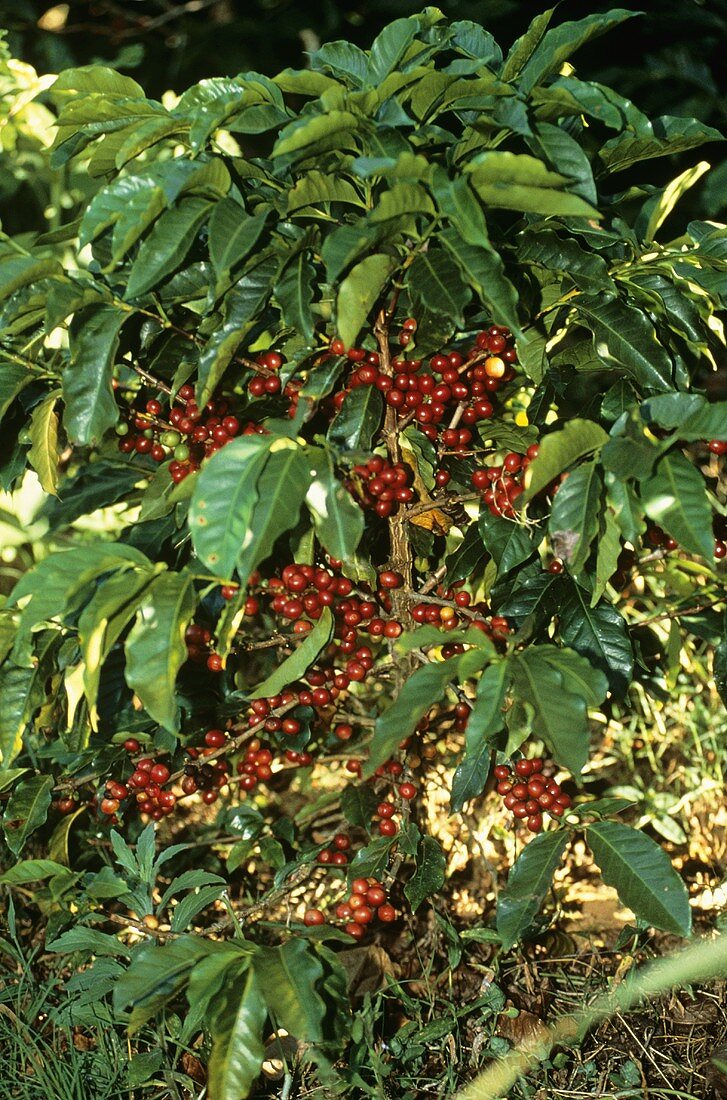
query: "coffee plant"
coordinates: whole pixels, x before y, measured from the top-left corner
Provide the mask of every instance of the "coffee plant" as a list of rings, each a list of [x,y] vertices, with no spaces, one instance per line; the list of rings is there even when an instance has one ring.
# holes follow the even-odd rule
[[[246,1096],[259,1076],[271,1027],[286,1029],[329,1082],[351,1026],[340,953],[408,923],[446,884],[447,855],[427,825],[428,794],[447,778],[452,813],[478,814],[484,798],[523,842],[485,934],[505,952],[544,923],[540,913],[567,848],[584,841],[603,877],[643,925],[690,935],[688,892],[659,843],[619,819],[632,804],[588,790],[589,756],[614,707],[627,708],[633,683],[663,700],[689,634],[714,643],[716,684],[726,693],[727,659],[720,618],[725,596],[727,407],[708,385],[725,345],[719,313],[727,293],[727,228],[693,221],[670,240],[678,201],[709,165],[678,166],[676,156],[721,136],[692,118],[649,118],[616,90],[579,78],[569,60],[578,47],[632,17],[621,9],[554,26],[545,11],[506,54],[482,26],[429,9],[386,26],[367,52],[344,41],[324,44],[304,70],[206,80],[164,103],[148,99],[135,80],[98,65],[66,71],[52,83],[54,168],[84,173],[93,194],[78,220],[45,233],[0,238],[0,483],[8,490],[35,476],[46,493],[44,554],[15,584],[0,612],[0,740],[6,887],[32,889],[47,925],[46,949],[88,962],[68,986],[136,1029],[173,1005],[184,1037],[210,1032],[209,1097]],[[670,157],[676,174],[666,187],[648,183],[649,160]],[[194,830],[202,828],[218,854],[215,873],[201,866]],[[102,509],[108,523],[73,527]]]

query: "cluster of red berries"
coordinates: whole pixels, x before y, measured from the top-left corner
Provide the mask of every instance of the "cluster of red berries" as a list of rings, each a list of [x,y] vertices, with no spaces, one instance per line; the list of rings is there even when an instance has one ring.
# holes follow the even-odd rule
[[[539,444],[532,444],[524,456],[514,452],[508,453],[501,464],[477,468],[471,475],[471,485],[482,493],[482,499],[493,515],[513,518],[515,514],[514,503],[524,491],[522,478],[529,465],[539,454]]]
[[[383,923],[390,923],[396,920],[397,913],[394,907],[389,903],[386,889],[376,878],[354,878],[349,895],[335,906],[335,916],[339,922],[344,922],[344,931],[357,940],[363,939],[366,931],[366,927],[377,919]],[[306,911],[304,917],[304,925],[311,927],[323,926],[326,922],[326,917],[320,909],[312,908]]]
[[[201,409],[197,404],[193,387],[185,383],[178,391],[176,404],[165,409],[161,400],[154,398],[147,400],[143,409],[131,410],[130,420],[119,423],[116,430],[120,438],[118,446],[122,453],[148,454],[155,461],[161,463],[172,457],[168,471],[173,482],[179,483],[190,473],[198,469],[203,459],[219,450],[239,434],[242,427],[238,418],[229,412],[229,402],[225,399],[212,399]],[[254,424],[242,428],[243,434],[250,434],[256,431]]]
[[[560,818],[571,805],[571,797],[563,792],[559,784],[543,772],[544,762],[542,758],[523,759],[518,760],[513,767],[509,764],[497,765],[493,771],[497,781],[496,790],[503,798],[505,807],[511,811],[516,819],[525,819],[529,832],[538,833],[543,827],[543,812]]]
[[[508,620],[501,616],[494,616],[487,619],[490,609],[488,604],[482,601],[473,604],[471,594],[463,589],[464,581],[459,581],[448,587],[439,584],[434,593],[437,600],[449,602],[444,604],[433,602],[421,602],[414,605],[410,612],[415,623],[439,626],[446,632],[463,625],[474,627],[497,641],[505,639],[510,632]],[[463,651],[462,646],[448,646],[448,656]]]
[[[490,399],[503,383],[512,380],[517,356],[509,329],[493,325],[477,335],[474,346],[465,354],[456,351],[434,355],[428,360],[429,371],[422,371],[423,360],[397,358],[392,361],[393,376],[381,373],[379,353],[361,348],[346,349],[341,339],[333,339],[331,353],[346,356],[357,365],[348,379],[348,389],[372,384],[381,391],[388,406],[397,410],[400,416],[415,420],[424,434],[434,442],[441,435],[442,443],[460,453],[472,442],[471,426],[493,417],[494,407]],[[403,328],[404,344],[408,343],[416,328],[416,320],[406,319]],[[344,389],[334,396],[334,405],[340,408],[348,391]],[[467,427],[456,428],[458,421]]]
[[[292,418],[296,413],[302,381],[298,379],[290,379],[284,386],[278,373],[284,364],[283,356],[276,351],[270,350],[257,356],[256,363],[266,373],[256,375],[248,384],[248,391],[251,396],[257,398],[281,394],[288,399],[288,416]]]
[[[353,466],[347,485],[364,508],[373,509],[380,517],[387,517],[397,513],[400,505],[412,503],[416,498],[415,490],[411,487],[412,473],[406,466],[400,463],[393,465],[379,455],[374,455],[367,463]]]
[[[655,548],[662,548],[668,551],[676,551],[679,547],[679,543],[674,538],[670,536],[661,528],[657,526],[650,526],[647,530],[646,537],[650,545]],[[715,538],[714,545],[714,555],[715,559],[721,560],[727,557],[727,543],[721,538]]]
[[[171,776],[171,769],[163,762],[150,757],[145,757],[134,762],[132,774],[124,781],[112,777],[107,780],[99,808],[103,814],[114,817],[119,809],[122,802],[133,795],[139,811],[148,815],[157,821],[172,813],[176,807],[177,797],[174,792],[165,787]],[[129,755],[137,754],[140,750],[140,742],[134,738],[128,738],[124,743],[124,747]]]

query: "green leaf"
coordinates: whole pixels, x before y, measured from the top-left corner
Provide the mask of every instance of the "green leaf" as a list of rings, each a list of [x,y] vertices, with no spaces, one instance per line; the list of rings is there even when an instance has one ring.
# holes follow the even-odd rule
[[[128,300],[144,295],[180,266],[197,237],[201,226],[209,215],[213,205],[207,198],[189,197],[181,200],[178,205],[168,210],[158,218],[149,234],[142,243],[129,275],[124,297]]]
[[[637,134],[628,131],[611,139],[601,146],[598,155],[606,173],[611,174],[622,171],[646,159],[680,153],[712,141],[723,141],[723,135],[718,131],[693,118],[664,116],[647,123]]]
[[[421,841],[416,856],[416,869],[404,888],[404,892],[411,906],[414,913],[426,898],[438,892],[444,884],[446,867],[446,857],[439,843],[434,837],[424,836]]]
[[[364,208],[366,204],[357,189],[351,181],[339,175],[327,174],[317,170],[313,170],[301,176],[287,194],[287,215],[303,211],[305,217],[316,217],[316,211],[310,208],[333,202],[339,202]]]
[[[535,553],[543,535],[536,529],[535,533],[525,525],[492,514],[486,509],[482,509],[478,521],[478,530],[486,549],[496,563],[498,570],[498,577],[502,577],[508,572],[520,565]]]
[[[412,42],[419,28],[419,20],[415,17],[397,19],[386,26],[375,39],[371,46],[365,79],[365,83],[373,88],[379,85],[388,74],[392,72],[401,61],[407,49]]]
[[[526,95],[548,76],[559,71],[563,63],[569,59],[575,51],[594,38],[605,33],[638,13],[622,9],[614,9],[608,12],[592,14],[582,19],[563,23],[545,33],[527,62],[520,71],[519,82],[520,91]]]
[[[0,361],[0,418],[4,417],[11,405],[22,389],[32,381],[34,376],[30,370],[24,366],[7,362]]]
[[[372,840],[364,847],[358,849],[348,868],[348,876],[349,882],[358,877],[375,877],[380,878],[388,866],[390,853],[392,846],[395,842],[395,838],[383,836],[379,836]]]
[[[560,272],[568,276],[578,288],[587,292],[596,292],[612,290],[613,286],[605,260],[596,253],[585,251],[573,237],[560,238],[553,229],[530,229],[519,234],[517,238],[517,254],[519,262],[542,266],[548,270]]]
[[[269,1009],[276,1022],[299,1040],[308,1043],[321,1041],[325,1004],[316,987],[323,976],[323,966],[307,942],[302,939],[292,939],[278,947],[260,947],[253,957],[252,964]]]
[[[315,283],[315,270],[305,252],[300,251],[286,267],[275,289],[275,297],[281,308],[284,323],[291,328],[309,344],[313,341],[314,327],[311,307]]]
[[[653,325],[644,312],[629,305],[619,299],[575,299],[574,303],[583,322],[593,333],[594,350],[604,366],[632,378],[643,387],[659,391],[672,390],[672,363],[666,350],[659,342]]]
[[[559,486],[554,495],[549,523],[549,530],[554,552],[568,564],[572,573],[577,576],[583,569],[590,555],[591,545],[598,531],[603,504],[603,481],[598,464],[593,460],[576,467]]]
[[[275,256],[268,256],[245,271],[225,298],[223,323],[210,339],[199,357],[198,376],[200,391],[197,397],[198,402],[205,402],[209,400],[223,376],[236,351],[262,310],[271,294],[279,269],[279,259]]]
[[[153,575],[151,571],[140,572],[126,571],[110,577],[99,586],[81,614],[78,625],[79,639],[84,665],[84,689],[90,708],[92,726],[96,726],[96,712],[95,707],[102,668],[113,647],[138,610],[140,601]]]
[[[691,911],[686,887],[673,868],[665,852],[652,840],[642,832],[615,821],[600,821],[586,827],[586,840],[601,871],[605,883],[615,888],[622,903],[634,912],[636,916],[657,928],[687,937],[691,930]]]
[[[27,456],[29,462],[37,473],[41,486],[46,493],[56,495],[59,480],[58,427],[58,418],[56,410],[59,394],[55,390],[49,397],[34,408],[30,421],[29,432],[31,443]]]
[[[374,385],[353,387],[346,395],[339,411],[332,421],[327,436],[330,443],[342,449],[350,451],[367,451],[371,449],[374,437],[380,428],[384,409],[383,399],[379,390]]]
[[[544,740],[552,750],[555,760],[575,774],[579,774],[588,758],[589,738],[587,708],[599,705],[605,696],[608,685],[604,674],[593,668],[588,661],[571,650],[557,648],[550,645],[532,645],[510,657],[514,700],[526,704],[533,714],[533,733]]]
[[[477,199],[466,177],[460,175],[452,181],[443,169],[437,167],[433,176],[432,190],[440,212],[446,216],[463,242],[476,247],[489,246],[489,237],[486,219],[481,205]]]
[[[407,277],[407,286],[413,299],[426,309],[437,314],[444,314],[450,317],[459,325],[463,325],[463,311],[471,298],[471,293],[462,278],[459,264],[446,252],[439,249],[431,249],[426,252],[418,254],[411,265]]]
[[[285,687],[302,677],[333,637],[334,621],[330,607],[322,607],[320,617],[311,631],[307,634],[291,656],[287,657],[248,697],[252,699],[263,698],[278,694]]]
[[[530,147],[548,161],[553,169],[571,180],[570,190],[594,206],[598,203],[597,191],[590,162],[581,146],[563,127],[541,122],[529,142]]]
[[[113,364],[119,344],[120,329],[131,314],[113,305],[89,306],[75,316],[70,332],[70,360],[63,373],[64,427],[71,441],[81,445],[98,443],[105,433],[116,424],[119,414],[112,387]]]
[[[707,402],[705,398],[698,394],[674,393],[651,398],[641,405],[641,415],[647,423],[655,423],[668,429],[678,429],[678,438],[687,441],[711,439],[727,440],[727,401]]]
[[[547,571],[542,571],[522,579],[517,576],[515,585],[502,600],[497,600],[497,613],[511,619],[518,628],[524,630],[527,625],[532,633],[537,633],[550,622],[556,612],[562,588],[562,578]]]
[[[503,80],[509,81],[518,76],[541,42],[556,9],[554,6],[535,16],[524,35],[516,40],[508,53],[501,72],[501,76]]]
[[[464,657],[481,661],[480,668],[488,661],[488,655],[483,651],[480,655],[470,651],[462,655],[442,661],[431,662],[418,668],[406,680],[393,702],[377,720],[371,745],[370,755],[364,771],[364,775],[371,775],[379,765],[385,762],[399,743],[413,732],[418,723],[430,707],[441,698],[447,686],[457,678]]]
[[[272,152],[272,158],[286,157],[294,161],[330,149],[355,147],[354,139],[360,124],[360,117],[348,111],[332,109],[323,114],[303,115],[290,124],[281,132]]]
[[[595,606],[591,606],[588,592],[574,582],[559,607],[559,631],[563,643],[588,659],[589,663],[599,669],[607,676],[610,690],[615,697],[622,698],[633,678],[634,664],[633,650],[625,621],[617,609],[609,602],[601,602]]]
[[[507,660],[500,660],[490,665],[483,673],[478,684],[476,696],[465,734],[465,753],[454,773],[451,791],[451,810],[458,813],[465,803],[482,792],[489,774],[493,738],[502,728],[505,722],[502,709],[509,680],[509,669]]]
[[[135,623],[126,641],[126,680],[130,688],[136,692],[150,716],[169,732],[177,732],[179,725],[179,709],[175,696],[176,675],[187,658],[187,649],[184,638],[185,630],[195,613],[196,601],[193,579],[187,574],[165,573],[156,578],[146,591],[138,611]]]
[[[196,480],[189,513],[189,525],[195,552],[208,568],[221,577],[231,577],[240,551],[250,531],[251,518],[258,499],[258,479],[267,461],[274,437],[244,436],[234,440],[208,459],[203,465]]]
[[[52,798],[53,776],[36,775],[23,780],[14,788],[6,805],[2,823],[5,840],[11,852],[17,857],[29,836],[45,822]]]
[[[314,479],[306,495],[306,502],[313,518],[317,536],[328,553],[336,559],[349,561],[354,556],[364,531],[364,512],[354,501],[348,491],[335,475],[329,455],[324,455],[314,471]]]
[[[250,520],[248,532],[240,545],[236,565],[241,584],[245,585],[253,570],[271,554],[277,538],[297,523],[301,508],[311,481],[310,461],[302,447],[285,442],[280,448],[272,451],[258,479],[257,487],[258,495]]]
[[[21,256],[15,255],[0,261],[0,301],[10,297],[16,291],[24,287],[37,282],[47,276],[60,275],[62,271],[57,260],[39,259],[33,256]]]
[[[712,517],[703,476],[681,452],[671,451],[661,457],[653,474],[640,483],[640,493],[644,509],[649,518],[662,527],[687,550],[712,561],[714,550],[714,541],[712,533]]]
[[[310,60],[312,68],[316,70],[327,69],[335,75],[347,77],[352,85],[357,88],[361,87],[365,81],[368,65],[368,59],[366,53],[354,44],[346,41],[333,41],[326,43],[312,54]],[[303,94],[318,94],[326,88],[313,87]]]
[[[58,875],[66,875],[70,873],[67,867],[50,859],[31,859],[20,862],[0,876],[0,884],[12,886],[38,881]]]
[[[77,925],[45,945],[45,950],[52,953],[70,954],[80,952],[94,955],[98,957],[115,957],[128,959],[130,955],[129,949],[114,936],[88,927]]]
[[[208,1065],[209,1081],[208,1089],[210,1100],[238,1100],[249,1095],[260,1073],[265,1054],[262,1038],[266,1021],[267,1011],[259,979],[254,968],[240,974],[239,966],[233,966],[231,976],[216,994],[212,1022],[212,1049]]]
[[[525,479],[526,485],[525,500],[530,500],[579,459],[601,448],[609,439],[607,434],[596,422],[574,418],[567,421],[563,428],[544,437],[541,442],[538,456],[529,466]]]
[[[453,256],[463,278],[472,288],[483,303],[488,307],[493,320],[497,323],[506,325],[517,335],[521,330],[517,309],[518,297],[516,289],[506,276],[501,255],[485,240],[476,245],[466,242],[455,229],[441,231],[439,238]]]
[[[616,571],[622,547],[621,542],[620,530],[614,514],[611,510],[607,509],[601,514],[599,534],[597,544],[597,553],[593,591],[591,597],[590,606],[595,607],[603,595],[610,580]]]
[[[489,206],[539,214],[597,218],[601,215],[591,204],[567,190],[570,181],[563,175],[550,171],[542,161],[529,155],[496,150],[482,153],[464,167],[469,172],[472,186],[481,199]]]
[[[0,759],[5,770],[21,752],[23,735],[32,710],[32,699],[35,682],[35,670],[31,668],[19,668],[6,661],[0,668]]]
[[[212,945],[197,936],[185,935],[169,941],[162,946],[148,942],[136,949],[132,964],[116,981],[113,992],[113,1002],[116,1012],[131,1009],[130,1029],[136,1029],[159,1012],[167,1002],[186,985],[195,966],[210,953]]]
[[[253,216],[248,215],[242,206],[232,198],[225,198],[215,203],[208,227],[209,233],[208,244],[210,258],[218,278],[222,277],[248,256],[258,241],[268,216],[267,210]]]
[[[505,888],[499,893],[497,902],[496,927],[502,939],[503,950],[508,951],[521,940],[531,927],[551,887],[553,876],[561,862],[569,837],[567,831],[561,829],[542,833],[529,842],[521,852],[510,870]]]
[[[379,799],[370,785],[366,784],[352,784],[345,785],[341,793],[341,811],[349,824],[364,828],[368,828],[375,813]]]
[[[354,267],[340,285],[337,298],[336,315],[338,332],[346,347],[353,346],[360,331],[373,307],[379,298],[391,274],[397,265],[396,259],[389,255],[379,253],[367,257]]]

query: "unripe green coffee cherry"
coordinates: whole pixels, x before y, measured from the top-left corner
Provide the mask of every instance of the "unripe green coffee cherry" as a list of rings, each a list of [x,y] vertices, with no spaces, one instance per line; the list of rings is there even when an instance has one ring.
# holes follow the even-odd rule
[[[117,436],[121,437],[126,436],[129,432],[130,428],[128,423],[124,421],[120,421],[116,426],[115,431]]]
[[[183,462],[189,458],[190,452],[189,447],[185,444],[180,444],[174,448],[174,458],[176,461]]]
[[[181,441],[181,434],[175,431],[167,430],[161,436],[161,444],[170,448],[175,448]]]

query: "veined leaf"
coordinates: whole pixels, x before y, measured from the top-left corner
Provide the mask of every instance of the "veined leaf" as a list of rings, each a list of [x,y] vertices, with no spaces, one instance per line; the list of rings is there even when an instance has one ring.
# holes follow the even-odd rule
[[[296,445],[285,445],[280,449],[272,451],[258,479],[257,487],[258,495],[250,518],[248,531],[239,546],[236,566],[242,585],[246,583],[251,572],[271,554],[276,539],[296,524],[300,511],[311,481],[310,461],[303,449]]]
[[[125,299],[133,299],[143,295],[152,289],[181,264],[196,238],[200,228],[209,215],[213,205],[207,198],[189,197],[181,200],[179,204],[169,209],[158,218],[149,234],[142,243],[129,275],[125,295]]]
[[[187,657],[184,634],[197,606],[192,576],[179,573],[163,573],[152,583],[143,598],[134,624],[125,645],[126,659],[126,681],[139,697],[152,718],[170,732],[176,732],[179,724],[179,709],[175,696],[176,675]]]
[[[619,299],[604,300],[579,298],[574,303],[583,322],[593,333],[594,348],[604,366],[627,374],[643,387],[663,392],[672,389],[672,363],[664,347],[658,342],[654,326],[644,313]]]
[[[549,532],[555,553],[568,564],[572,573],[577,576],[585,566],[590,554],[591,545],[597,533],[603,500],[603,482],[600,470],[595,460],[580,465],[560,484],[554,496],[549,521]]]
[[[640,494],[646,514],[686,549],[709,560],[713,558],[714,546],[711,524],[711,511],[707,497],[704,478],[686,457],[677,450],[664,454],[657,464],[653,474],[640,483]]]
[[[639,917],[655,927],[687,937],[691,929],[691,912],[687,891],[662,848],[642,832],[618,822],[604,820],[588,825],[586,832],[586,840],[601,871],[605,883],[617,890],[620,900]]]
[[[57,495],[59,476],[58,464],[59,460],[58,447],[58,417],[56,410],[59,395],[58,391],[54,391],[49,397],[34,409],[31,418],[29,430],[31,445],[28,451],[28,460],[37,473],[42,488],[47,494]]]
[[[526,490],[524,500],[530,500],[579,459],[601,448],[610,439],[607,434],[596,422],[576,418],[566,421],[563,428],[544,437],[541,442],[539,454],[529,467],[525,478]]]
[[[250,695],[250,699],[263,698],[278,694],[285,687],[304,676],[306,672],[330,641],[333,635],[334,620],[330,608],[323,606],[320,617],[311,630],[297,647],[292,655],[286,658],[269,677],[262,681]]]
[[[306,495],[306,502],[312,515],[318,537],[329,554],[339,560],[352,560],[364,531],[364,517],[362,509],[354,501],[348,491],[335,475],[330,456],[324,453],[314,472],[314,479]]]
[[[569,837],[567,830],[561,829],[540,834],[527,844],[518,857],[510,870],[506,886],[498,895],[496,923],[497,930],[501,937],[503,950],[508,951],[527,933],[539,911],[551,886],[554,874],[561,862]]]
[[[259,979],[254,969],[248,968],[241,973],[241,965],[238,961],[229,967],[230,975],[216,995],[213,1017],[213,1041],[209,1064],[209,1100],[238,1100],[249,1095],[260,1073],[265,1054],[262,1038],[267,1015],[267,1010]]]
[[[346,394],[340,409],[332,421],[328,431],[328,441],[334,445],[349,451],[370,450],[375,435],[380,428],[384,407],[382,395],[375,386],[357,386]]]
[[[120,330],[130,314],[113,305],[89,306],[76,316],[70,330],[70,360],[63,373],[64,426],[69,437],[75,443],[86,445],[99,442],[105,432],[116,424],[119,414],[112,388],[113,364],[118,347]]]
[[[498,660],[487,667],[483,673],[478,684],[476,696],[465,734],[465,753],[454,773],[451,792],[451,807],[454,812],[459,812],[464,804],[481,793],[488,778],[492,748],[492,738],[503,728],[504,720],[502,709],[509,679],[508,661]]]
[[[338,332],[346,347],[352,346],[369,313],[379,298],[391,274],[397,265],[397,261],[390,255],[380,253],[367,257],[354,267],[340,285],[337,299],[336,312]]]
[[[248,256],[256,244],[262,232],[268,217],[268,210],[253,216],[248,215],[242,206],[234,199],[224,198],[215,204],[209,223],[209,253],[216,275],[220,278]]]
[[[481,154],[466,166],[474,190],[487,205],[496,207],[546,215],[579,216],[599,219],[600,214],[592,205],[567,189],[569,181],[565,176],[549,170],[542,161],[529,155],[493,150]]]
[[[17,857],[31,833],[45,822],[52,798],[53,776],[36,775],[23,780],[14,788],[6,805],[2,824],[5,840],[11,852]]]
[[[588,592],[574,582],[559,607],[559,632],[564,643],[583,656],[606,675],[611,692],[617,697],[622,698],[633,678],[634,666],[633,650],[625,620],[613,605],[602,601],[595,606],[591,606]]]
[[[419,845],[416,857],[416,869],[404,888],[404,892],[411,906],[414,913],[426,898],[438,892],[444,884],[446,867],[446,857],[438,841],[433,836],[424,836]]]

